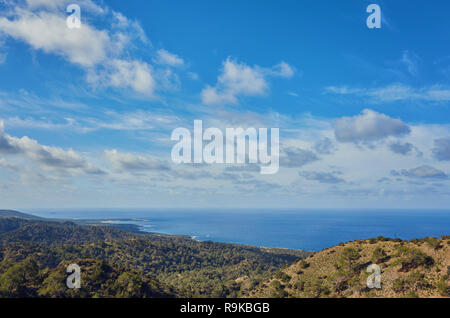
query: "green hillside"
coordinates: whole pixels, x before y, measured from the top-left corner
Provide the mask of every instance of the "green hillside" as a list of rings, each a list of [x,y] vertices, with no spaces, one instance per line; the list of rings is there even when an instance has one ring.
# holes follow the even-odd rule
[[[248,289],[257,284],[282,266],[287,265],[310,253],[301,251],[263,248],[231,244],[207,242],[198,242],[186,237],[154,234],[137,234],[103,226],[82,226],[69,222],[38,221],[13,217],[2,217],[0,221],[0,295],[10,297],[95,297],[130,297],[124,291],[115,285],[115,281],[121,276],[131,280],[130,284],[139,290],[134,296],[139,297],[157,297],[163,295],[178,297],[230,297],[245,296]],[[87,264],[90,272],[104,266],[109,274],[95,276],[92,280],[87,280],[80,291],[65,289],[65,263]],[[23,275],[25,268],[30,268],[29,274]]]
[[[256,297],[450,297],[450,236],[445,236],[440,239],[435,238],[417,239],[409,241],[404,241],[397,239],[380,238],[367,240],[360,240],[341,244],[318,252],[275,273],[268,279],[252,289],[250,295]],[[366,281],[369,275],[366,268],[372,264],[378,264],[381,269],[381,288],[368,289]]]

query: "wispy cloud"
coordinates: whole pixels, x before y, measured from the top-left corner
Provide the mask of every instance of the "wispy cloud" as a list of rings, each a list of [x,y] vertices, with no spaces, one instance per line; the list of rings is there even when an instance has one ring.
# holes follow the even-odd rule
[[[426,165],[423,165],[418,167],[410,169],[402,169],[401,171],[397,171],[395,170],[391,171],[391,175],[396,176],[401,176],[413,178],[426,179],[446,179],[448,178],[447,174],[442,171],[430,166]]]
[[[328,93],[343,95],[352,95],[363,98],[373,103],[404,101],[417,101],[440,102],[446,102],[450,101],[450,87],[439,85],[427,86],[429,87],[416,88],[402,84],[391,84],[393,85],[375,88],[362,88],[343,86],[330,86],[325,88],[325,92]]]
[[[337,176],[336,177],[336,173],[330,172],[314,172],[302,171],[304,172],[299,172],[299,175],[307,180],[312,181],[316,181],[321,183],[336,184],[341,183],[345,183],[345,180]]]
[[[408,51],[404,51],[402,57],[401,61],[406,67],[409,74],[413,76],[417,76],[419,72],[418,68],[419,68],[418,64],[419,64],[420,59],[418,55],[413,52]]]
[[[161,49],[157,51],[157,58],[154,59],[155,63],[171,66],[175,67],[184,65],[184,60],[177,55],[173,53],[171,53],[164,49]]]

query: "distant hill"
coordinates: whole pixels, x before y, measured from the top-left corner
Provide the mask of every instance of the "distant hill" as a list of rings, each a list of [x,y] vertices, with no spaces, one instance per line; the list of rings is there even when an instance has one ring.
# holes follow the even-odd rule
[[[310,254],[304,251],[283,249],[275,249],[224,243],[206,242],[198,242],[187,237],[156,234],[138,234],[99,225],[94,226],[80,225],[64,220],[33,220],[15,217],[2,217],[0,221],[0,297],[162,297],[240,297],[246,295],[247,290],[268,277],[279,268],[286,266]],[[67,291],[63,284],[64,269],[67,263],[77,263],[94,276],[84,281],[84,287],[78,292]]]
[[[53,245],[63,243],[81,244],[94,242],[98,242],[120,240],[126,239],[134,237],[133,234],[115,228],[98,226],[79,226],[74,223],[68,222],[48,222],[23,219],[6,218],[3,222],[0,222],[0,240],[4,242],[27,242],[40,243],[49,245]]]
[[[0,218],[3,217],[13,217],[25,219],[40,220],[44,220],[44,218],[43,218],[29,214],[24,213],[12,210],[0,210]]]
[[[450,236],[444,236],[440,239],[436,238],[415,239],[410,241],[382,238],[354,241],[325,249],[291,265],[275,273],[271,277],[252,289],[248,294],[253,297],[418,297],[450,297]],[[367,272],[367,267],[373,263],[379,265],[381,269],[381,289],[367,287],[367,277],[372,274]]]

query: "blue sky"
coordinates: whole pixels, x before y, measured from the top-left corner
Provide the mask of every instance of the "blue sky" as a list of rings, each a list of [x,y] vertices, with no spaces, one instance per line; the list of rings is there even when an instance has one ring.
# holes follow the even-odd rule
[[[448,1],[365,1],[92,1],[6,0],[0,2],[0,196],[5,208],[52,207],[328,207],[448,208],[449,204],[450,142],[450,51]],[[280,127],[281,171],[274,176],[262,176],[252,167],[231,167],[226,165],[176,166],[170,161],[170,132],[177,127],[192,128],[194,119],[202,119],[208,127]],[[76,2],[81,8],[82,28],[67,29],[65,7]],[[382,29],[368,29],[366,7],[376,2],[382,10]]]

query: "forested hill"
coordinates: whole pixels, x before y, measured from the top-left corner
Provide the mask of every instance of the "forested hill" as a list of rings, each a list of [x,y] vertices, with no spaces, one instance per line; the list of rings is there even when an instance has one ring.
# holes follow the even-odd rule
[[[0,218],[3,217],[13,217],[25,219],[32,219],[36,220],[40,219],[43,220],[45,219],[33,215],[20,212],[13,210],[0,210]]]
[[[252,297],[450,297],[450,236],[403,241],[399,239],[377,238],[343,243],[316,253],[211,242],[198,242],[187,237],[158,234],[137,234],[105,226],[86,226],[63,220],[54,220],[23,218],[17,215],[0,216],[0,297]],[[68,264],[77,264],[81,267],[83,284],[81,289],[75,290],[66,288],[66,269]],[[368,275],[367,266],[376,263],[381,269],[381,289],[367,287],[366,282]]]
[[[301,251],[263,248],[233,244],[206,242],[198,242],[186,237],[155,234],[138,234],[103,226],[81,226],[72,222],[18,217],[16,213],[13,217],[7,216],[0,217],[0,297],[230,297],[245,296],[248,290],[270,276],[273,272],[311,253]],[[80,265],[84,279],[81,290],[71,290],[66,287],[66,266],[73,263]]]
[[[399,239],[378,238],[342,243],[336,246],[323,250],[293,264],[275,273],[271,277],[253,288],[250,295],[256,297],[450,297],[450,236],[442,236],[442,238],[434,238],[414,239],[410,241],[403,241]],[[367,288],[367,277],[372,274],[367,272],[367,267],[372,264],[377,264],[380,268],[381,288]]]

